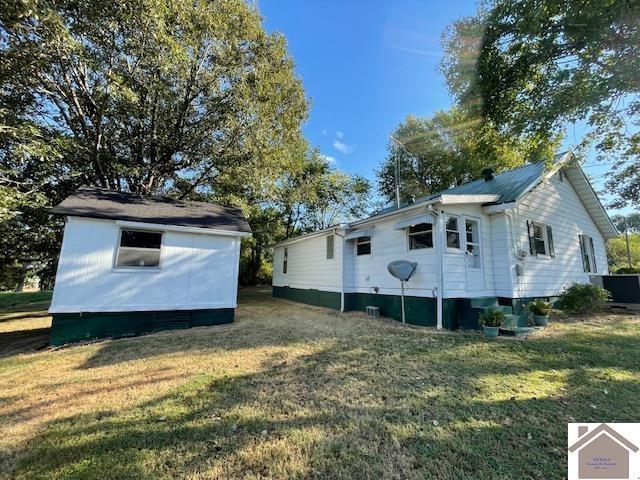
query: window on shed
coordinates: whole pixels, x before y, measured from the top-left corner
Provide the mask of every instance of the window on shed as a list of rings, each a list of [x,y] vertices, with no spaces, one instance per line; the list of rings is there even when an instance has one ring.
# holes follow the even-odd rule
[[[527,221],[527,228],[529,239],[530,251],[531,255],[542,255],[551,257],[555,257],[555,253],[552,229],[549,225],[545,225],[540,223],[532,222]]]
[[[420,223],[422,224],[413,225],[408,228],[409,249],[412,250],[427,248],[433,248],[433,225],[428,223]]]
[[[446,235],[447,243],[447,248],[460,248],[460,236],[458,224],[458,218],[454,216],[448,215],[445,218]]]
[[[326,238],[326,259],[333,259],[334,257],[334,235],[328,235]]]
[[[356,255],[360,256],[361,255],[366,255],[371,254],[372,249],[371,248],[371,236],[364,236],[356,239]]]
[[[137,230],[121,230],[120,239],[116,263],[116,267],[158,267],[160,263],[160,259],[162,239],[162,232],[157,232]]]
[[[288,256],[288,250],[286,246],[284,249],[283,257],[282,272],[284,274],[288,273],[287,272]]]

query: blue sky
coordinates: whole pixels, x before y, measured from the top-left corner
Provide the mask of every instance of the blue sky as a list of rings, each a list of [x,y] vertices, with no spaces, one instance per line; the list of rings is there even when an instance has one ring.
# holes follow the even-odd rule
[[[348,172],[360,174],[375,182],[374,170],[385,157],[390,134],[408,114],[427,116],[440,109],[448,109],[452,102],[438,66],[442,56],[441,36],[446,27],[458,18],[474,14],[477,2],[465,1],[400,0],[396,1],[329,0],[325,1],[291,0],[260,0],[258,5],[268,31],[280,31],[286,36],[290,51],[311,103],[309,118],[303,129],[308,140],[334,161],[336,167]],[[606,168],[589,166],[586,171],[591,177],[596,190],[602,186]],[[566,142],[568,147],[581,132],[570,129]]]

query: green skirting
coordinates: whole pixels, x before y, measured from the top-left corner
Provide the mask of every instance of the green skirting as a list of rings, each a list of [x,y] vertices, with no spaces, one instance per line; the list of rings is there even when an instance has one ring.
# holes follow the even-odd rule
[[[294,288],[273,286],[273,297],[281,298],[316,306],[320,306],[336,310],[340,310],[341,306],[341,302],[340,293],[323,291],[315,289],[298,289]]]
[[[52,314],[51,345],[58,346],[73,342],[102,338],[132,336],[158,331],[224,324],[234,322],[234,308],[224,308],[222,309],[212,309],[161,311],[107,312],[61,313]]]

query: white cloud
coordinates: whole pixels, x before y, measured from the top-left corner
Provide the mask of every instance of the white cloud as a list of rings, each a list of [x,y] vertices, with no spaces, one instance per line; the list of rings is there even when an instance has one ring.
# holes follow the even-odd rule
[[[336,158],[328,155],[321,155],[323,159],[325,159],[330,165],[334,165],[336,162]]]
[[[344,154],[348,154],[352,152],[354,148],[344,143],[337,139],[333,140],[333,145],[335,149]]]
[[[344,137],[344,133],[342,131],[338,130],[335,134],[338,139],[343,139]]]
[[[322,135],[326,135],[328,133],[327,129],[323,129],[321,132]]]

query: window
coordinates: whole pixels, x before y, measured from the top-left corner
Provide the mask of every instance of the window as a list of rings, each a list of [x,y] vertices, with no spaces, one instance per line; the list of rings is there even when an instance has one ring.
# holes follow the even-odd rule
[[[364,236],[356,239],[356,255],[360,256],[361,255],[366,255],[371,254],[371,236]]]
[[[534,242],[534,246],[536,254],[541,254],[546,255],[547,252],[543,226],[538,224],[533,224]]]
[[[530,251],[531,255],[537,255],[548,256],[552,258],[555,257],[552,229],[550,226],[539,223],[527,221],[527,228],[529,239]]]
[[[158,267],[160,263],[160,258],[162,239],[162,233],[158,232],[131,230],[121,230],[120,241],[117,256],[116,267]]]
[[[579,238],[584,271],[588,273],[597,273],[597,269],[594,244],[593,238],[586,235],[579,235]]]
[[[449,248],[460,248],[460,234],[458,228],[458,218],[454,216],[446,215],[445,219],[447,246]]]
[[[285,274],[287,273],[288,255],[288,250],[285,246],[284,251],[282,269],[282,273]]]
[[[328,235],[326,238],[326,259],[333,259],[334,257],[334,235]]]
[[[428,223],[423,223],[410,226],[407,231],[408,235],[409,249],[412,250],[427,248],[433,248],[433,225]]]
[[[481,268],[480,250],[479,229],[478,221],[469,219],[465,219],[465,224],[466,246],[467,262],[469,267],[474,268]]]

